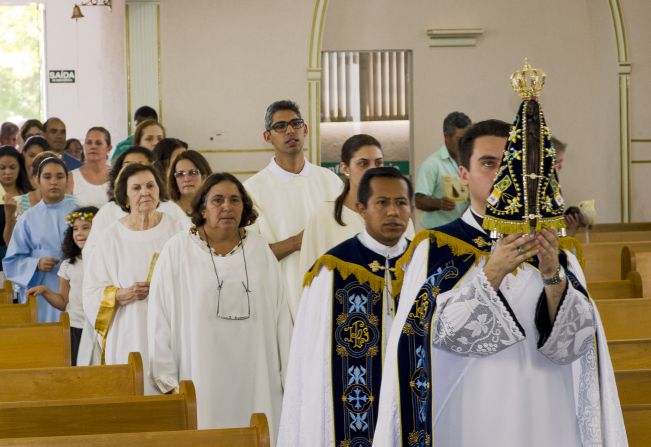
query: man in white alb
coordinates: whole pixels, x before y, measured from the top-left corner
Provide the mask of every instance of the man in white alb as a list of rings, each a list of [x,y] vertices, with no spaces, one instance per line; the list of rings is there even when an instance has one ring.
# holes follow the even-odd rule
[[[488,197],[502,158],[510,127],[502,121],[488,120],[471,126],[460,143],[461,180],[470,190],[471,207],[458,219],[433,231],[420,232],[399,264],[406,264],[400,303],[387,344],[379,406],[380,411],[373,447],[404,446],[473,447],[626,446],[626,438],[610,359],[597,312],[587,295],[583,271],[571,251],[559,249],[568,242],[547,228],[534,235],[511,234],[498,241],[491,251],[491,241],[482,226]]]
[[[264,236],[281,265],[282,272],[286,282],[288,300],[292,317],[296,316],[301,293],[304,272],[299,269],[299,255],[305,223],[310,215],[318,205],[325,201],[334,201],[341,189],[342,183],[338,176],[331,171],[308,162],[303,153],[304,140],[308,133],[308,127],[302,118],[297,103],[287,100],[273,102],[267,109],[265,116],[265,130],[263,134],[264,140],[274,146],[274,157],[265,168],[244,182],[244,186],[253,199],[259,216],[254,229]]]

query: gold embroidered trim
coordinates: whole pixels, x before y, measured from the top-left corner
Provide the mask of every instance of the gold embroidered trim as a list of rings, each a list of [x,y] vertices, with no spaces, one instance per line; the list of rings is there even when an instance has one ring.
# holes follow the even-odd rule
[[[344,261],[332,255],[327,254],[320,257],[315,263],[311,270],[304,275],[303,287],[309,286],[319,273],[322,267],[326,268],[331,271],[337,270],[344,280],[348,278],[351,274],[354,275],[358,282],[369,285],[372,290],[377,293],[383,293],[385,282],[383,277],[380,277],[370,272],[362,266]],[[400,290],[402,282],[397,279],[392,281],[392,296],[395,298]]]

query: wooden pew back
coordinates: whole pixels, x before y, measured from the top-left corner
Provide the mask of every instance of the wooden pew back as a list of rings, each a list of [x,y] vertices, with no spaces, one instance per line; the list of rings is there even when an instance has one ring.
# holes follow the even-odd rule
[[[196,398],[194,387],[190,381],[182,381],[179,394],[152,396],[130,396],[82,399],[0,403],[0,438],[14,438],[112,433],[127,433],[152,431],[193,430],[197,428],[196,407]]]
[[[0,304],[12,304],[13,296],[13,286],[11,282],[7,280],[4,280],[3,286],[0,290]]]
[[[643,370],[616,371],[615,375],[620,402],[622,405],[633,404],[651,404],[651,369],[645,369]]]
[[[589,243],[610,242],[635,241],[651,241],[651,230],[643,230],[639,231],[591,231],[589,235]],[[586,239],[584,231],[581,229],[576,234],[575,238],[581,243],[585,243]]]
[[[0,370],[0,402],[59,400],[100,397],[135,396],[144,394],[143,371],[143,365],[140,353],[132,352],[126,365],[114,365],[78,367],[37,368]]]
[[[641,275],[643,286],[651,287],[651,247],[636,245],[638,246],[627,246],[623,248],[622,255],[622,268],[637,272]]]
[[[270,447],[270,436],[266,416],[262,414],[252,414],[250,427],[225,429],[205,430],[193,430],[158,432],[104,434],[100,435],[67,436],[32,438],[24,438],[5,440],[0,440],[0,447],[70,447],[74,446],[101,447],[174,447],[181,446],[208,447]]]
[[[623,405],[622,407],[625,425],[628,439],[629,447],[646,447],[651,446],[651,404],[646,404],[644,405]]]
[[[599,300],[595,301],[601,317],[606,335],[608,340],[638,339],[651,338],[651,298],[634,298],[624,299],[613,300]]]
[[[29,296],[26,304],[0,304],[0,325],[20,323],[38,323],[38,313],[36,297],[32,296]]]
[[[630,255],[622,253],[625,246],[638,251],[651,251],[651,242],[622,241],[624,242],[614,242],[592,243],[582,246],[585,263],[585,274],[588,281],[608,280],[625,279],[627,274],[631,269],[628,259]],[[645,275],[641,272],[643,281]]]
[[[71,366],[70,323],[68,314],[62,311],[59,323],[43,323],[0,325],[0,369],[14,369]]]
[[[614,370],[618,371],[640,369],[651,369],[651,339],[633,339],[631,340],[612,340],[608,342],[609,350]]]
[[[643,297],[644,295],[641,275],[636,271],[629,271],[626,276],[626,279],[620,280],[614,280],[594,281],[588,282],[588,290],[592,298],[598,300],[607,299],[630,298],[636,298]]]

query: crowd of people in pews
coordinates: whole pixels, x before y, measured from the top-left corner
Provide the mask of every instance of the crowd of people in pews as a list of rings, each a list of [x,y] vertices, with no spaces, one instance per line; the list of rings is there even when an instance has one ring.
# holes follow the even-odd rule
[[[395,168],[385,167],[382,144],[371,135],[352,135],[342,144],[340,168],[344,178],[305,159],[304,145],[309,129],[296,103],[285,100],[272,103],[265,112],[263,137],[275,150],[267,167],[243,182],[227,172],[214,172],[205,157],[179,138],[169,138],[150,106],[137,110],[135,134],[113,147],[110,133],[103,127],[91,127],[83,140],[67,139],[65,123],[59,118],[26,121],[21,128],[3,125],[0,152],[0,178],[3,200],[3,270],[20,302],[37,295],[39,322],[55,322],[63,309],[70,314],[73,360],[76,365],[123,364],[131,351],[143,354],[146,394],[174,393],[182,380],[192,380],[197,388],[198,428],[244,427],[252,413],[266,413],[273,442],[283,446],[380,445],[432,445],[435,406],[446,407],[438,415],[459,429],[437,432],[442,445],[475,446],[484,431],[463,432],[461,411],[491,420],[483,424],[500,445],[578,445],[584,437],[582,420],[575,421],[571,363],[594,355],[597,346],[586,341],[600,330],[584,290],[582,271],[571,253],[560,256],[557,233],[547,230],[521,237],[508,236],[492,245],[482,227],[482,214],[511,127],[495,119],[472,124],[467,116],[455,112],[443,126],[447,144],[421,169],[415,186]],[[474,405],[489,388],[492,398],[502,394],[510,382],[519,391],[504,401],[517,403],[511,420],[524,421],[526,413],[541,424],[561,428],[538,439],[526,421],[505,436],[498,412]],[[432,400],[434,347],[460,374],[447,384],[445,403]],[[416,235],[412,218],[414,204],[424,211],[448,215],[439,231]],[[471,397],[456,386],[466,374]],[[580,396],[594,403],[593,386]],[[452,380],[445,369],[437,377]]]

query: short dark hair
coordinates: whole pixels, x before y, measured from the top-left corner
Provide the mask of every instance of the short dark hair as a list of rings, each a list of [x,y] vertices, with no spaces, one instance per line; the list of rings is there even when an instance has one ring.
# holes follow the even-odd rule
[[[298,117],[298,118],[302,119],[299,107],[296,103],[290,100],[281,100],[271,103],[266,110],[265,115],[265,119],[264,123],[266,131],[270,131],[273,123],[273,115],[277,112],[283,110],[289,110],[295,113]]]
[[[212,170],[206,158],[199,152],[192,150],[188,150],[178,155],[170,167],[168,181],[169,194],[173,201],[177,201],[180,199],[181,195],[178,185],[174,176],[176,169],[176,165],[182,160],[187,160],[193,163],[201,173],[201,175],[206,177],[212,174]]]
[[[128,179],[135,174],[146,171],[152,173],[159,189],[159,204],[167,199],[166,190],[165,186],[156,169],[151,165],[146,165],[139,163],[134,163],[126,166],[119,172],[114,189],[114,195],[115,201],[124,212],[130,212],[128,201],[127,186]]]
[[[0,137],[4,138],[5,137],[13,136],[18,134],[19,127],[14,123],[8,121],[3,123],[2,124],[0,128]]]
[[[367,170],[362,177],[358,189],[358,202],[363,204],[366,208],[369,199],[372,195],[371,180],[375,178],[392,178],[402,180],[407,184],[410,203],[413,201],[413,186],[409,179],[400,173],[400,172],[397,168],[390,166],[384,166],[382,167],[372,168]]]
[[[231,174],[226,172],[220,173],[213,173],[206,179],[194,197],[192,203],[192,212],[189,214],[193,223],[197,228],[205,224],[206,220],[201,213],[205,208],[207,195],[211,188],[219,183],[226,181],[235,184],[242,198],[243,206],[243,210],[239,226],[240,228],[248,226],[252,224],[256,221],[258,214],[254,209],[253,202],[251,198],[240,181],[236,177]]]
[[[444,120],[443,125],[443,133],[450,136],[454,133],[455,129],[464,129],[468,127],[472,124],[470,118],[465,114],[461,112],[455,111],[448,114]]]
[[[108,178],[108,187],[107,194],[109,201],[115,201],[114,193],[115,183],[124,165],[124,161],[129,154],[141,154],[145,156],[151,164],[153,161],[153,155],[151,151],[145,148],[137,146],[132,146],[125,151],[113,162]]]
[[[64,234],[64,237],[62,245],[62,258],[69,261],[70,264],[75,264],[78,256],[81,256],[82,252],[81,250],[75,242],[73,238],[73,223],[70,223]],[[96,215],[99,208],[92,206],[76,208],[73,212],[82,213],[92,213]]]
[[[467,131],[464,136],[460,141],[458,150],[460,159],[460,164],[469,170],[470,166],[470,159],[473,153],[475,140],[480,137],[487,136],[503,137],[505,138],[509,136],[510,126],[509,124],[503,121],[495,119],[490,119],[473,124]]]
[[[35,135],[28,138],[23,145],[22,152],[25,153],[31,146],[36,145],[40,146],[44,151],[50,151],[51,147],[48,141],[45,137],[39,135]]]
[[[357,134],[347,139],[343,144],[341,150],[341,161],[348,166],[355,153],[363,146],[377,146],[382,152],[382,148],[380,143],[377,139],[370,135],[364,134]],[[335,201],[334,217],[337,223],[342,226],[346,225],[342,218],[343,208],[346,197],[350,191],[350,181],[346,178],[344,182],[344,187],[341,193]]]
[[[27,119],[23,124],[20,129],[20,135],[24,142],[27,138],[27,132],[30,128],[35,127],[42,131],[42,132],[46,131],[41,121],[37,119]]]
[[[559,152],[563,153],[566,151],[567,147],[567,143],[565,143],[561,141],[557,138],[553,136],[550,139],[553,147],[555,148],[556,152]]]
[[[154,146],[153,153],[154,160],[153,164],[156,169],[158,169],[159,173],[162,177],[166,176],[172,154],[178,148],[188,149],[188,144],[181,140],[174,138],[164,138]]]
[[[0,148],[0,157],[4,157],[6,156],[13,157],[17,161],[19,169],[18,171],[18,175],[16,179],[16,186],[19,191],[24,194],[33,190],[32,186],[26,171],[25,161],[23,155],[16,150],[14,146],[6,145],[1,147]]]
[[[149,106],[140,106],[135,112],[134,115],[134,120],[137,120],[139,118],[151,118],[157,121],[158,121],[158,115],[156,111],[156,110]]]
[[[61,119],[57,117],[50,117],[44,122],[43,126],[45,131],[47,131],[48,126],[53,122],[57,121],[58,122],[62,123],[66,128],[65,123],[62,119]]]

